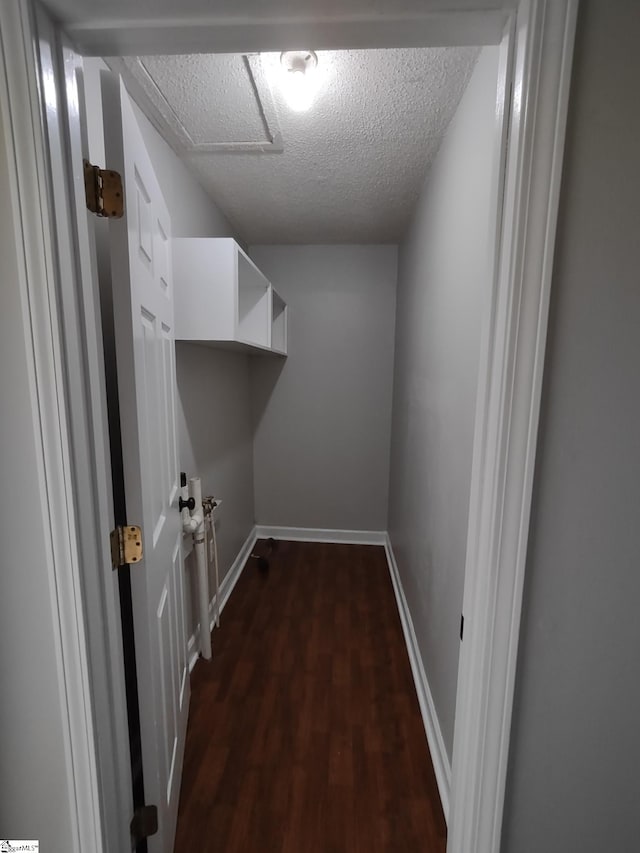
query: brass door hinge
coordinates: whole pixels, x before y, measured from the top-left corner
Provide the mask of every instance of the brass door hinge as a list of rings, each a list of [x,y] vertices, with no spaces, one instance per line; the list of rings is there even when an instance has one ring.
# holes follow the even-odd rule
[[[131,837],[136,845],[142,840],[154,835],[158,830],[158,811],[156,805],[147,805],[136,809],[132,820],[130,826]]]
[[[142,546],[142,531],[139,526],[131,525],[125,526],[117,526],[110,534],[111,555],[113,568],[117,569],[122,566],[139,562],[141,560],[143,551]]]
[[[121,175],[114,171],[100,168],[93,165],[87,160],[83,160],[86,203],[89,210],[101,217],[116,218],[122,218],[124,211],[123,187]]]

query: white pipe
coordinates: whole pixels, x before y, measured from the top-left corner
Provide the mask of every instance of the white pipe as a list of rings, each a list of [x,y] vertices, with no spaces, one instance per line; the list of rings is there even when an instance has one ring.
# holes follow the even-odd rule
[[[190,494],[195,500],[195,506],[188,520],[183,520],[183,529],[187,532],[191,532],[193,536],[196,559],[198,586],[198,599],[200,626],[200,654],[206,660],[211,659],[211,642],[209,616],[209,594],[208,571],[205,547],[205,530],[202,500],[201,482],[199,477],[194,477],[189,479],[189,488]]]
[[[206,517],[206,521],[208,521],[211,534],[211,539],[209,540],[211,547],[211,551],[209,555],[209,562],[213,561],[215,574],[216,595],[215,616],[215,624],[219,629],[220,623],[219,566],[218,561],[216,535],[215,526],[214,511],[221,505],[222,501],[218,499],[213,499],[213,505],[210,512]]]
[[[219,572],[215,524],[213,516],[211,522],[214,558],[216,593],[216,624],[219,629],[220,626],[220,595]]]

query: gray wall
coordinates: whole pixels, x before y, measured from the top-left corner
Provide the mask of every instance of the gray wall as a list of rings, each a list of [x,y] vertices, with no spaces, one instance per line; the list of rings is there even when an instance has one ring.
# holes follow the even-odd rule
[[[44,524],[44,495],[39,493],[39,449],[35,437],[38,430],[38,415],[31,403],[32,376],[29,367],[30,340],[25,331],[26,304],[22,303],[16,263],[16,239],[10,206],[4,203],[0,212],[0,256],[2,260],[2,308],[0,312],[0,436],[0,476],[3,487],[0,493],[0,540],[2,544],[0,594],[0,831],[5,839],[40,839],[42,850],[74,850],[73,825],[70,798],[71,768],[67,765],[64,744],[67,721],[62,712],[62,685],[56,664],[54,609],[55,591],[51,585],[51,564]],[[8,164],[3,130],[0,126],[0,198],[9,199],[8,169],[14,170],[13,160]]]
[[[640,245],[640,166],[639,56],[640,18],[637,2],[626,0],[610,3],[583,0],[579,17],[561,200],[530,547],[527,569],[502,851],[506,853],[602,853],[630,853],[640,846],[640,617]]]
[[[302,527],[371,530],[386,530],[397,250],[391,246],[253,246],[251,255],[289,305],[289,356],[287,361],[256,359],[252,365],[255,418],[254,462],[257,523]]]
[[[184,471],[201,474],[205,494],[223,498],[223,505],[216,513],[216,534],[221,578],[230,568],[254,524],[253,442],[251,414],[249,358],[235,353],[220,351],[178,341],[176,345],[176,362],[178,393],[178,423],[181,463]]]
[[[429,175],[408,234],[400,248],[399,259],[389,521],[389,532],[446,747],[451,757],[459,648],[459,624],[463,591],[472,454],[482,313],[490,282],[491,266],[487,245],[493,200],[493,160],[498,48],[484,48]]]

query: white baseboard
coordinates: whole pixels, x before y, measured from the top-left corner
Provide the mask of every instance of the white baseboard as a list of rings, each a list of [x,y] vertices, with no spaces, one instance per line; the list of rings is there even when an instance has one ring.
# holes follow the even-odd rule
[[[219,591],[220,601],[220,612],[222,612],[237,582],[257,540],[256,527],[254,527],[245,541],[231,567],[221,583]],[[189,671],[193,669],[198,658],[197,638],[199,634],[200,627],[198,622],[188,642],[188,649]],[[216,595],[214,594],[209,604],[210,632],[214,629],[216,606]]]
[[[408,607],[389,537],[385,534],[385,548],[388,564],[404,635],[417,694],[435,773],[445,819],[448,825],[451,782],[451,766],[445,745],[435,707],[420,653],[411,616]]]
[[[255,529],[258,539],[270,538],[282,540],[331,543],[385,545],[387,533],[383,531],[367,531],[305,528],[257,525]]]

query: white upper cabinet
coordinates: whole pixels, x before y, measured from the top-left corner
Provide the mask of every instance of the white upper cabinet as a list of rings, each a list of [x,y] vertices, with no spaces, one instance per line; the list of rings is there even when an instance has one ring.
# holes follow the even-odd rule
[[[271,335],[271,348],[273,352],[283,355],[287,355],[287,306],[283,299],[272,288]]]
[[[204,343],[215,346],[275,353],[283,355],[287,354],[287,306],[253,262],[232,238],[178,238],[173,241],[176,340]]]

